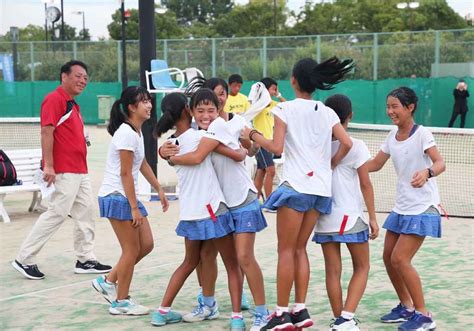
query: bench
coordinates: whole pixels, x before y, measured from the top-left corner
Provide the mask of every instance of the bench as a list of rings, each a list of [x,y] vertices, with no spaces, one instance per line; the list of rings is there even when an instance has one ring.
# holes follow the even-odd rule
[[[33,192],[33,197],[31,203],[28,209],[29,212],[33,212],[41,201],[40,186],[34,183],[34,177],[40,167],[41,155],[42,157],[41,149],[23,149],[21,150],[5,150],[5,152],[15,167],[17,174],[17,179],[22,181],[22,185],[4,186],[0,186],[0,215],[2,218],[4,223],[10,223],[10,218],[4,206],[4,200],[7,194],[10,194],[22,192]]]

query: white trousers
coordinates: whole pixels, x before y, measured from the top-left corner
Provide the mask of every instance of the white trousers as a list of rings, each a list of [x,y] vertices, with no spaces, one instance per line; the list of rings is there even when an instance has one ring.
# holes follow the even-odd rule
[[[89,176],[86,174],[63,173],[65,174],[57,174],[55,184],[55,191],[50,197],[47,211],[41,214],[21,246],[17,259],[21,264],[35,264],[35,257],[45,244],[60,227],[65,220],[70,216],[75,223],[73,232],[74,250],[78,260],[82,262],[89,260],[96,260],[93,250],[95,231],[95,222],[93,218],[93,213],[92,190]]]

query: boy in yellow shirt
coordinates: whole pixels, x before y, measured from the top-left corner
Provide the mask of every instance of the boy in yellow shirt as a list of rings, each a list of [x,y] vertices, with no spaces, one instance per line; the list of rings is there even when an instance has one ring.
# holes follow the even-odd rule
[[[258,195],[266,198],[271,194],[273,187],[273,182],[275,175],[275,168],[273,160],[273,154],[262,148],[256,153],[257,165],[257,171],[254,179],[254,183],[258,191]],[[271,111],[278,102],[272,100],[269,105],[258,114],[253,120],[253,127],[257,130],[262,133],[265,138],[272,139],[273,135],[274,119]],[[276,81],[271,78],[267,77],[261,80],[269,92],[270,96],[278,98],[279,102],[283,102],[286,101],[281,95],[278,90],[278,85]],[[262,187],[266,193],[263,196]]]
[[[237,74],[232,74],[228,79],[229,89],[229,93],[224,109],[225,112],[229,113],[233,113],[240,114],[245,112],[250,106],[247,98],[244,94],[239,93],[243,83],[243,80],[241,76]]]

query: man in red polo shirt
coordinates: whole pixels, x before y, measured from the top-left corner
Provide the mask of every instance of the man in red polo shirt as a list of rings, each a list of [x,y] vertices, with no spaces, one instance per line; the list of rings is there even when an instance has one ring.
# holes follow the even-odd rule
[[[48,208],[38,219],[22,245],[16,260],[12,262],[12,266],[24,276],[30,279],[41,279],[45,277],[34,262],[35,256],[69,216],[75,221],[74,234],[74,248],[77,258],[75,273],[105,273],[111,270],[111,266],[99,264],[93,252],[95,223],[93,217],[92,189],[88,173],[86,157],[87,153],[84,132],[84,126],[79,106],[73,99],[82,93],[88,82],[87,66],[82,61],[70,61],[62,66],[60,76],[60,86],[46,96],[41,107],[41,129],[42,163],[44,178],[50,185],[54,183],[55,189],[51,196]]]

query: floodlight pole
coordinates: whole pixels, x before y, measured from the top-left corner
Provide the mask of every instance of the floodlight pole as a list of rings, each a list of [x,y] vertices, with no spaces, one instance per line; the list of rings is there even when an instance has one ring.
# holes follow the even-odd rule
[[[151,71],[150,66],[151,60],[156,58],[156,37],[154,20],[155,8],[154,1],[144,0],[139,0],[139,39],[140,61],[140,82],[141,86],[146,88],[146,81],[145,70]],[[156,99],[152,96],[152,104],[151,117],[142,126],[143,138],[144,136],[145,153],[146,159],[156,176],[157,173],[157,141],[153,136],[153,130],[157,120]]]

